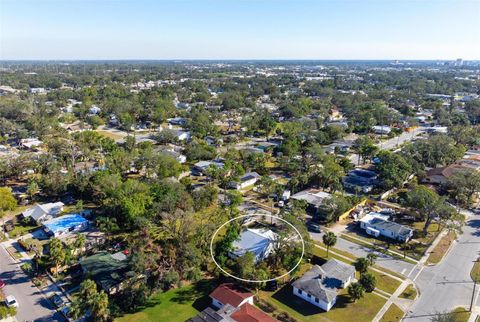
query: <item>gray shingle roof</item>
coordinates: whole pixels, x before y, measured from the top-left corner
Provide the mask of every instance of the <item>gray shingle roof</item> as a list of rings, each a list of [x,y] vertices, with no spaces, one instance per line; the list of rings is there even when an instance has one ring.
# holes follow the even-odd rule
[[[354,267],[334,259],[331,259],[321,266],[316,265],[291,285],[325,302],[330,302],[334,300],[337,295],[337,288],[340,288],[345,281],[347,281],[350,276],[354,275],[355,271]]]

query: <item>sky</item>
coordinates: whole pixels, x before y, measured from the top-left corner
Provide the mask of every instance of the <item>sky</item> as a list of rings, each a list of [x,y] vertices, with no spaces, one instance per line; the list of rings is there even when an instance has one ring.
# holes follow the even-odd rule
[[[0,60],[125,59],[320,59],[344,60],[353,59],[454,59],[480,60],[480,0],[169,0],[0,0]]]

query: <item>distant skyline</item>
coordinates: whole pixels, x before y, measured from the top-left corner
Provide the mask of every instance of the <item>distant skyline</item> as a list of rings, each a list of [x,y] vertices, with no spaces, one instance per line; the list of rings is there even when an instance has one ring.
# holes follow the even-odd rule
[[[398,59],[403,60],[453,60],[459,58],[466,60],[480,60],[480,0],[235,0],[134,0],[0,0],[0,60],[118,60],[129,59],[170,60],[226,60],[230,59],[247,60],[350,60]]]

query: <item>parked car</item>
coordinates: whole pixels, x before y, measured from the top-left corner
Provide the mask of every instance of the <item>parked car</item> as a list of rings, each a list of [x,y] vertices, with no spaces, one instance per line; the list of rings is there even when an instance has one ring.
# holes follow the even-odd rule
[[[281,200],[279,201],[278,202],[278,207],[281,207],[279,208],[284,207],[284,202],[285,201]]]
[[[65,303],[61,297],[57,294],[54,294],[54,295],[50,297],[51,302],[58,308],[59,308],[66,304]]]
[[[1,289],[6,285],[4,281],[0,279],[0,289]]]
[[[307,224],[307,228],[311,231],[319,233],[321,232],[321,225],[312,221],[309,221]]]
[[[19,305],[16,299],[13,295],[9,295],[11,296],[7,296],[5,300],[5,304],[9,307],[18,307]]]

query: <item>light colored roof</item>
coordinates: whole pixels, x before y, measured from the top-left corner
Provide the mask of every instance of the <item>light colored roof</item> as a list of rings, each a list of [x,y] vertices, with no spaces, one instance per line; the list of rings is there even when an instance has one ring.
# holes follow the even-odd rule
[[[64,205],[62,202],[55,202],[57,203],[37,204],[23,212],[23,216],[26,217],[30,217],[34,219],[34,220],[38,220],[40,218],[45,215],[52,215],[57,214]]]
[[[261,260],[268,256],[273,249],[273,244],[276,240],[277,236],[273,231],[265,229],[247,229],[240,234],[239,238],[233,244],[234,251],[231,253],[238,257],[242,256],[247,252],[252,252],[255,256],[257,260]]]
[[[308,190],[301,191],[291,196],[292,199],[299,200],[304,200],[308,203],[313,205],[317,207],[321,205],[324,201],[331,198],[332,196],[331,194],[315,189],[306,189]]]

